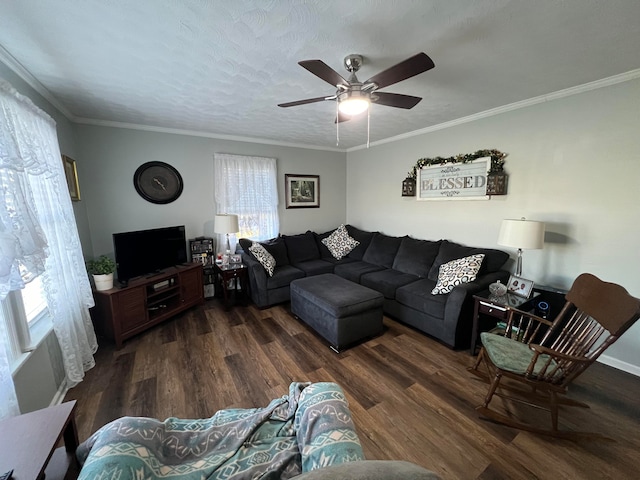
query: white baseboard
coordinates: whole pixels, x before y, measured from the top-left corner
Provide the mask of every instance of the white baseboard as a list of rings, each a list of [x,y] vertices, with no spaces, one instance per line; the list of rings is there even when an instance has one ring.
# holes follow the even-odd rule
[[[68,386],[66,379],[65,379],[60,386],[50,403],[50,406],[55,406],[61,404],[65,396],[69,389]]]
[[[640,366],[628,363],[606,355],[601,355],[597,361],[604,364],[626,372],[640,377]]]

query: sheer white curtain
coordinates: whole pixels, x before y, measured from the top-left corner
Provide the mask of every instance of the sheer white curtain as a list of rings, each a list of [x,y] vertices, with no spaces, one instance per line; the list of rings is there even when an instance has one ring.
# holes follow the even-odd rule
[[[85,371],[94,365],[93,353],[97,350],[97,344],[88,309],[94,304],[85,268],[72,206],[66,183],[54,121],[27,98],[21,95],[6,82],[0,79],[0,186],[4,202],[0,209],[0,299],[5,298],[9,291],[18,289],[35,276],[42,274],[45,293],[55,332],[62,351],[68,386],[73,386],[83,379]]]
[[[275,158],[236,155],[216,153],[214,157],[214,174],[216,213],[238,214],[239,220],[239,237],[244,237],[256,240],[264,240],[278,236],[279,229],[277,181],[277,167]]]

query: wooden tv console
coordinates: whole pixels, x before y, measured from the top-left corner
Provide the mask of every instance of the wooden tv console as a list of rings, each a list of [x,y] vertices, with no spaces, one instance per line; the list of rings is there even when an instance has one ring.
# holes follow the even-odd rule
[[[93,317],[94,324],[97,333],[114,341],[117,348],[121,347],[123,341],[191,307],[204,302],[203,275],[203,266],[199,263],[167,268],[160,274],[143,276],[130,280],[126,287],[94,292],[95,306]]]

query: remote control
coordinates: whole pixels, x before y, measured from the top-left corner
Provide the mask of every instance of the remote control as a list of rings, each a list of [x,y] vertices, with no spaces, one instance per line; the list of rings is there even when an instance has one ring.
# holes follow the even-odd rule
[[[12,476],[13,470],[13,469],[9,471],[4,473],[5,474],[0,475],[0,480],[10,480]]]

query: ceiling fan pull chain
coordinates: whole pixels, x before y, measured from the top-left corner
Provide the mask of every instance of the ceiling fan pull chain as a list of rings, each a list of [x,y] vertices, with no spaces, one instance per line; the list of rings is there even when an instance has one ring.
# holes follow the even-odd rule
[[[370,106],[367,111],[367,148],[369,148],[370,144],[370,116],[371,106]]]
[[[339,104],[336,100],[336,146],[339,146],[339,123],[340,125],[339,116]]]

